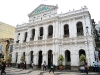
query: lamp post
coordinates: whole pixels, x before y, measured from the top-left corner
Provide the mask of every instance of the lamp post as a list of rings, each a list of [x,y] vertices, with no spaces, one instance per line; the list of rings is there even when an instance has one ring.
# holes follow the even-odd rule
[[[88,61],[91,66],[91,62],[90,57],[89,54],[90,56],[89,47],[88,36],[89,32],[88,31],[89,28],[90,27],[86,26],[86,36],[87,46],[88,56],[89,60]]]

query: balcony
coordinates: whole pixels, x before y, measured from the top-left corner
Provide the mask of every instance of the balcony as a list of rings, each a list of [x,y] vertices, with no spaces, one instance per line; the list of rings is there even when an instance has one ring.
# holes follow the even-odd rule
[[[53,36],[52,35],[48,35],[48,38],[52,38]]]
[[[20,40],[19,40],[17,41],[15,42],[18,43],[19,43]]]
[[[34,40],[34,36],[33,38],[30,38],[30,41]]]
[[[26,42],[26,40],[23,40],[23,42]]]
[[[66,38],[69,37],[69,34],[66,34],[62,37]]]
[[[78,32],[77,35],[78,36],[83,36],[83,33],[82,32]]]
[[[38,39],[38,40],[42,40],[43,38],[43,36],[39,36]]]

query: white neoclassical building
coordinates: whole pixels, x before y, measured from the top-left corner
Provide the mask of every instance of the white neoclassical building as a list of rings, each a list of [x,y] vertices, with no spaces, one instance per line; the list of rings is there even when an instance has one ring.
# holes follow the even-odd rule
[[[65,67],[65,69],[70,68],[70,69],[74,69],[79,66],[79,57],[82,53],[83,54],[85,55],[87,59],[88,65],[91,65],[94,60],[95,60],[94,57],[95,45],[93,33],[93,28],[90,14],[86,6],[78,10],[76,10],[70,11],[66,13],[58,14],[57,13],[58,6],[46,5],[42,4],[40,5],[28,15],[29,19],[29,22],[21,25],[17,25],[16,28],[15,36],[14,41],[14,49],[12,55],[12,63],[20,63],[21,56],[24,54],[27,65],[31,64],[31,62],[34,62],[36,68],[41,68],[42,63],[45,61],[46,61],[48,68],[50,65],[51,60],[55,65],[56,66],[58,66],[58,58],[61,53],[63,55],[65,59],[63,63],[63,64]]]

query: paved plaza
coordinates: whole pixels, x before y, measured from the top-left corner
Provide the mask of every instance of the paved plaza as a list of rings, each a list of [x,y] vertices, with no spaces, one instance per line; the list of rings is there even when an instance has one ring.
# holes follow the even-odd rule
[[[48,70],[43,72],[42,70],[38,70],[28,69],[25,70],[11,67],[7,67],[6,69],[6,73],[8,73],[5,75],[86,75],[85,73],[76,72],[66,71],[68,70],[62,71],[55,71],[55,73],[54,74],[52,73],[53,72],[49,73],[49,68]],[[90,73],[88,75],[100,75],[100,74],[92,72],[88,72]]]

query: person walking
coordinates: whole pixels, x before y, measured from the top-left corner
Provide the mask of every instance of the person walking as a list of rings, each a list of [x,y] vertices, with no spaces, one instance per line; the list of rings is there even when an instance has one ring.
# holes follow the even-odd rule
[[[33,61],[31,65],[32,67],[33,70],[34,65]]]
[[[54,64],[51,62],[49,74],[52,70],[54,74]]]
[[[26,69],[26,62],[25,60],[23,69]]]
[[[46,71],[46,61],[44,61],[43,66],[43,71]]]
[[[84,65],[85,71],[88,75],[88,68],[86,60],[84,60]]]
[[[95,72],[95,63],[94,61],[92,65],[93,69],[93,72]]]
[[[5,70],[6,68],[6,61],[3,59],[1,66],[1,75],[2,75],[2,73],[6,74]]]

